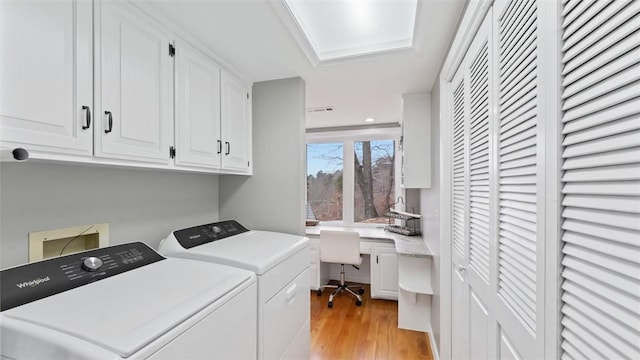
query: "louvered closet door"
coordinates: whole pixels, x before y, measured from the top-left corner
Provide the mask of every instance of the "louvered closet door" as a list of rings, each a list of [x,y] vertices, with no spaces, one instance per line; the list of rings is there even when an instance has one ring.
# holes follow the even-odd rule
[[[497,276],[495,317],[498,323],[498,358],[542,358],[544,347],[544,226],[543,222],[544,196],[543,190],[544,167],[539,156],[544,150],[544,141],[540,125],[545,119],[540,118],[538,78],[538,45],[538,3],[532,0],[497,2],[494,11],[496,18],[494,27],[497,49],[498,138],[497,145],[498,166],[497,173],[498,191]]]
[[[492,95],[490,76],[492,60],[490,56],[491,42],[491,11],[477,32],[454,79],[453,108],[453,152],[452,167],[453,211],[452,215],[453,223],[452,242],[453,266],[452,273],[453,319],[452,330],[454,346],[452,354],[453,358],[489,358],[489,318],[491,299],[489,284],[490,272],[490,225],[491,221],[490,196],[490,124],[493,120],[489,112]]]
[[[563,164],[562,191],[564,195],[562,218],[563,237],[562,257],[562,327],[561,339],[562,359],[592,358],[623,359],[640,359],[640,1],[601,1],[563,1],[562,21],[563,33]]]
[[[465,359],[470,357],[469,346],[469,292],[465,274],[468,258],[468,194],[466,170],[467,166],[466,123],[468,118],[465,92],[464,72],[459,70],[453,81],[453,120],[452,143],[452,233],[452,285],[452,340],[454,345],[452,349],[452,359]]]

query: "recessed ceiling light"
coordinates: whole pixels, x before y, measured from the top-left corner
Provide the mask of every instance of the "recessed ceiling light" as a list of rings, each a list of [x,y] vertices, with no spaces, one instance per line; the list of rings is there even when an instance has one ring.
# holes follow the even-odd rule
[[[332,106],[324,106],[320,107],[316,107],[308,108],[305,110],[309,113],[320,112],[330,112],[334,111],[334,107]]]
[[[367,118],[366,117],[365,122],[373,122],[376,120],[373,118]]]

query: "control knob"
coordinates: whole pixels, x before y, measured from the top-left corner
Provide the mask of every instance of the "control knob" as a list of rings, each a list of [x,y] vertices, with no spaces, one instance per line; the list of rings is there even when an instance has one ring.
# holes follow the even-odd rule
[[[220,227],[216,226],[212,226],[211,229],[213,232],[213,233],[217,235],[218,234],[222,232],[222,229]]]
[[[91,272],[95,272],[103,265],[103,261],[97,257],[89,257],[84,260],[82,267],[85,271]]]

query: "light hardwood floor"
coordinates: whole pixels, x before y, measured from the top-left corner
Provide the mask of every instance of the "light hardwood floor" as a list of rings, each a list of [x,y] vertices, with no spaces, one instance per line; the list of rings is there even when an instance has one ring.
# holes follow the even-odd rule
[[[322,296],[318,297],[315,291],[311,291],[311,359],[432,359],[431,351],[427,333],[405,330],[397,328],[397,301],[371,299],[369,295],[369,285],[365,285],[365,291],[362,307],[355,306],[355,298],[345,293],[340,294],[334,298],[333,308],[327,308],[328,298],[333,289],[324,290]]]

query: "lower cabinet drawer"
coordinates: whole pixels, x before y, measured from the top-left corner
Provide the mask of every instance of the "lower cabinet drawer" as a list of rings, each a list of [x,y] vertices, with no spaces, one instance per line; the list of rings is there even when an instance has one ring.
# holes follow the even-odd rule
[[[263,354],[265,359],[278,359],[282,357],[285,351],[296,337],[299,331],[310,318],[310,277],[309,270],[305,269],[300,275],[289,283],[283,288],[266,303],[264,307],[264,336],[264,349]]]

